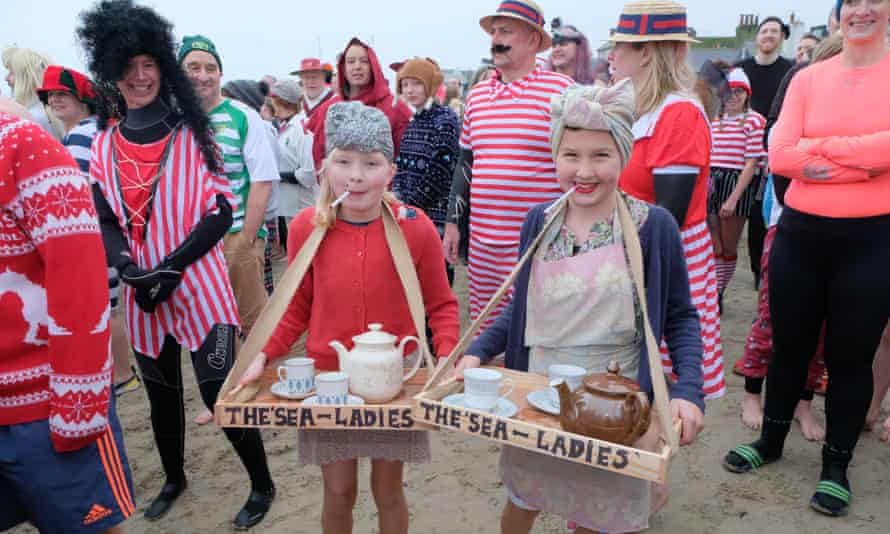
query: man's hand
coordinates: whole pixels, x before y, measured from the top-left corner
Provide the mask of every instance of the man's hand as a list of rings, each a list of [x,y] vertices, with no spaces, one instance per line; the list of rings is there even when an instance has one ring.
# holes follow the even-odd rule
[[[679,419],[682,423],[680,441],[680,445],[688,445],[694,442],[704,425],[704,415],[700,408],[694,404],[684,399],[673,399],[670,401],[672,418],[675,422]]]
[[[460,238],[460,234],[457,224],[451,223],[446,223],[445,226],[443,241],[443,249],[445,258],[449,264],[455,265],[458,260],[458,254]]]
[[[147,271],[140,268],[133,263],[129,263],[120,269],[121,280],[135,289],[135,300],[140,309],[150,314],[156,309],[157,305],[167,300],[177,288],[182,278],[182,273],[175,271],[163,262],[157,267]]]

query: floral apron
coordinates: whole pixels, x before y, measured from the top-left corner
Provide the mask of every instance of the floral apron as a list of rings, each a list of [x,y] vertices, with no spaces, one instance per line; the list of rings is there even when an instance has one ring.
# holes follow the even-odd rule
[[[576,255],[549,261],[543,259],[552,236],[546,236],[532,263],[528,294],[525,342],[530,348],[529,372],[547,375],[548,366],[556,363],[578,365],[593,373],[606,372],[610,360],[618,360],[623,376],[637,379],[642,338],[642,326],[616,212],[613,217],[611,242]],[[591,530],[614,533],[635,532],[647,528],[650,514],[650,482],[597,469],[580,467],[573,463],[508,446],[503,449],[500,465],[502,479],[514,503],[522,508],[554,513]],[[552,227],[559,233],[562,224],[556,224]]]

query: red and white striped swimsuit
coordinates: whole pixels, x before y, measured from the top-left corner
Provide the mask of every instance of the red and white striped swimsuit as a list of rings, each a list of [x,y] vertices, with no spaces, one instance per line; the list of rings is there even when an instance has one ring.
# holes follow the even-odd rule
[[[237,310],[220,241],[212,250],[185,270],[181,283],[170,299],[160,304],[153,313],[145,313],[136,305],[132,288],[124,284],[123,298],[127,301],[127,322],[134,350],[144,355],[156,358],[160,354],[165,336],[169,335],[190,351],[197,351],[215,324],[239,325]],[[164,171],[160,177],[143,240],[135,240],[126,232],[133,259],[140,268],[151,269],[184,241],[194,227],[208,211],[216,209],[216,194],[223,194],[231,203],[233,199],[226,177],[212,174],[208,169],[198,144],[190,130],[184,126],[174,136]],[[92,146],[91,177],[99,186],[123,229],[128,227],[117,179],[113,154],[116,127],[99,132]]]
[[[763,138],[765,134],[766,118],[752,110],[743,115],[721,117],[713,121],[712,126],[713,143],[711,157],[711,166],[739,170],[743,170],[747,159],[756,158],[765,160],[767,154],[763,144]]]
[[[720,398],[725,392],[716,269],[711,239],[706,222],[706,202],[710,165],[711,141],[709,120],[698,102],[684,95],[674,94],[668,96],[659,108],[641,117],[633,127],[635,141],[631,158],[620,179],[620,188],[634,197],[655,204],[654,175],[661,170],[677,172],[695,168],[698,175],[685,220],[681,227],[684,252],[688,269],[692,302],[699,314],[703,348],[704,393],[708,399]],[[666,372],[672,372],[667,345],[662,342],[662,362]]]
[[[495,77],[474,87],[468,95],[460,143],[462,148],[473,151],[473,162],[470,201],[469,275],[470,319],[477,317],[518,261],[519,237],[522,224],[531,206],[556,199],[560,195],[550,146],[551,97],[562,93],[574,83],[569,77],[537,68],[527,76],[506,85]],[[505,299],[484,325],[491,323],[509,300]]]

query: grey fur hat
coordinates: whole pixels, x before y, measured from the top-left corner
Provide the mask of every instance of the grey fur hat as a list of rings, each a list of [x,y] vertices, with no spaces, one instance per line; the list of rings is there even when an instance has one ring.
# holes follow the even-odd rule
[[[329,108],[325,122],[325,135],[326,157],[335,149],[354,150],[362,152],[381,152],[391,163],[394,158],[394,148],[390,123],[385,114],[377,108],[366,106],[359,102],[338,102]]]

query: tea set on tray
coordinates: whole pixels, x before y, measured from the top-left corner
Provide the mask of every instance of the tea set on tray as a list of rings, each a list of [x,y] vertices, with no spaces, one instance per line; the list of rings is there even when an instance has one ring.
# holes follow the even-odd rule
[[[417,372],[421,362],[420,357],[406,375],[403,367],[405,346],[409,341],[420,342],[413,336],[404,337],[396,346],[396,336],[383,331],[380,323],[369,324],[369,331],[353,337],[354,347],[350,352],[340,341],[331,341],[330,345],[338,354],[340,371],[315,374],[314,359],[302,357],[290,358],[277,368],[279,382],[274,383],[271,388],[273,394],[287,399],[302,400],[304,405],[361,405],[365,403],[379,404],[391,401],[401,393],[404,382],[410,380]]]
[[[405,345],[411,341],[420,344],[417,338],[408,335],[396,346],[397,337],[382,330],[382,324],[369,324],[369,331],[353,337],[354,348],[350,351],[337,340],[329,343],[338,352],[340,371],[315,374],[314,359],[300,357],[288,359],[277,370],[280,381],[271,386],[272,393],[283,398],[301,400],[308,405],[354,405],[387,403],[400,395],[404,383],[418,372],[421,361],[420,357],[406,375],[403,366]],[[625,445],[632,445],[649,428],[650,406],[648,398],[633,380],[620,376],[617,362],[611,362],[607,373],[589,374],[581,366],[554,364],[548,368],[550,388],[530,392],[527,397],[528,403],[539,410],[557,416],[563,429],[574,433]],[[472,368],[464,371],[464,392],[444,397],[443,403],[490,413],[495,416],[507,418],[517,415],[519,408],[507,398],[513,390],[512,380],[496,370],[488,368]]]
[[[562,428],[566,431],[624,445],[631,445],[645,433],[649,426],[650,407],[648,398],[633,380],[620,376],[617,362],[611,362],[607,373],[588,375],[586,369],[574,365],[554,364],[547,369],[551,387],[531,392],[527,396],[527,402],[534,408],[558,417]],[[518,412],[518,407],[506,398],[512,391],[511,380],[498,371],[485,368],[475,368],[464,371],[464,392],[443,398],[442,403],[488,412],[499,417],[511,417]],[[506,393],[499,394],[503,386],[509,387]]]

